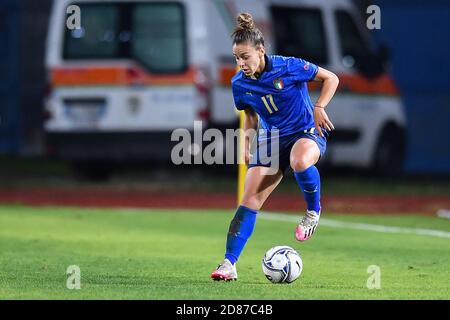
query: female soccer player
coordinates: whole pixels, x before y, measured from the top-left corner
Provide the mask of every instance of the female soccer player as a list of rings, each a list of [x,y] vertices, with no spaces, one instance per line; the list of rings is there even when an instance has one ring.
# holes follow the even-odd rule
[[[252,16],[247,13],[241,13],[237,18],[237,26],[233,34],[233,53],[240,70],[232,79],[232,90],[236,108],[245,111],[245,161],[248,167],[245,183],[243,199],[231,222],[227,237],[225,259],[210,276],[215,280],[237,280],[236,263],[254,228],[257,212],[271,193],[280,182],[286,169],[290,165],[306,201],[307,207],[306,215],[302,218],[295,231],[295,238],[300,241],[308,240],[316,230],[321,212],[320,197],[320,175],[315,165],[325,152],[328,133],[335,128],[325,112],[325,108],[333,96],[339,83],[338,77],[331,72],[299,58],[273,55],[266,56],[263,36],[260,30],[255,27]],[[307,82],[312,80],[323,82],[320,95],[314,106],[309,97]],[[265,135],[259,135],[256,152],[250,153],[251,136],[246,133],[257,129],[258,121]],[[278,151],[271,149],[271,135],[276,129],[278,133]],[[278,155],[279,169],[274,173],[267,161]],[[267,159],[258,152],[263,146],[268,147]]]

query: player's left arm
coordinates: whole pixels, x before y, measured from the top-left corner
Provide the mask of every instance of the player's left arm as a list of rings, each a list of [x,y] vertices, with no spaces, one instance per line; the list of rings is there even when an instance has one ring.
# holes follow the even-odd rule
[[[330,102],[336,91],[339,81],[338,77],[332,72],[323,68],[319,67],[314,80],[317,81],[323,82],[320,94],[317,101],[314,105],[314,119],[315,127],[321,136],[323,135],[321,128],[323,128],[330,131],[334,129],[334,126],[326,114],[325,109],[329,102]]]

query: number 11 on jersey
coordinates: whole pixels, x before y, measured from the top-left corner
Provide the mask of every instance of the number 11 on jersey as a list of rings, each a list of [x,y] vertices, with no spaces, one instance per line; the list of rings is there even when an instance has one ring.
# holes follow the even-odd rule
[[[261,98],[266,108],[270,114],[271,114],[278,111],[278,109],[275,103],[274,104],[273,96],[270,94],[262,97]],[[270,102],[270,107],[269,105]]]

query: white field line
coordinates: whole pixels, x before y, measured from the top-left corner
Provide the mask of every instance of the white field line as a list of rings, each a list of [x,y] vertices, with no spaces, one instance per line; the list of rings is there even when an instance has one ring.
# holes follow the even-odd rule
[[[445,238],[450,238],[450,232],[440,230],[413,228],[399,227],[380,225],[360,223],[356,223],[339,221],[326,218],[321,218],[319,225],[335,228],[363,230],[386,233],[409,234],[417,235],[438,237]],[[284,214],[261,212],[259,218],[266,220],[282,221],[298,223],[300,219],[300,216],[295,216]]]

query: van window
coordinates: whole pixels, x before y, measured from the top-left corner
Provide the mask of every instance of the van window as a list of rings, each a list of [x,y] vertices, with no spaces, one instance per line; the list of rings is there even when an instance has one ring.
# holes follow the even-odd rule
[[[273,19],[274,36],[277,53],[286,56],[293,56],[301,58],[316,64],[328,64],[328,59],[326,41],[324,29],[323,18],[320,10],[316,9],[307,9],[286,7],[272,6],[271,11]]]
[[[83,3],[77,4],[81,11],[81,29],[70,30],[66,28],[63,56],[65,60],[96,59],[133,59],[139,62],[145,68],[154,73],[173,73],[185,71],[187,65],[184,8],[180,3],[173,2],[167,3],[136,3],[128,2],[126,3],[110,3],[106,4],[94,3]]]
[[[162,72],[166,70],[180,70],[184,69],[185,61],[184,25],[182,7],[178,5],[168,4],[140,4],[133,7],[132,22],[132,27],[134,39],[132,42],[132,55],[145,65],[152,70]]]
[[[365,58],[370,52],[355,23],[353,19],[348,12],[342,11],[340,10],[335,12],[337,26],[341,47],[343,62],[344,66],[351,67],[356,64],[357,66],[361,61],[360,60]]]
[[[64,47],[64,58],[68,60],[75,59],[90,59],[115,58],[119,58],[119,43],[116,37],[119,25],[119,8],[115,5],[80,5],[81,17],[81,29],[70,30],[64,25],[66,31]]]
[[[336,11],[335,14],[342,54],[342,63],[345,67],[350,68],[354,67],[360,73],[368,78],[374,78],[385,72],[386,53],[381,50],[374,52],[370,49],[368,42],[366,42],[351,15],[345,11]]]

